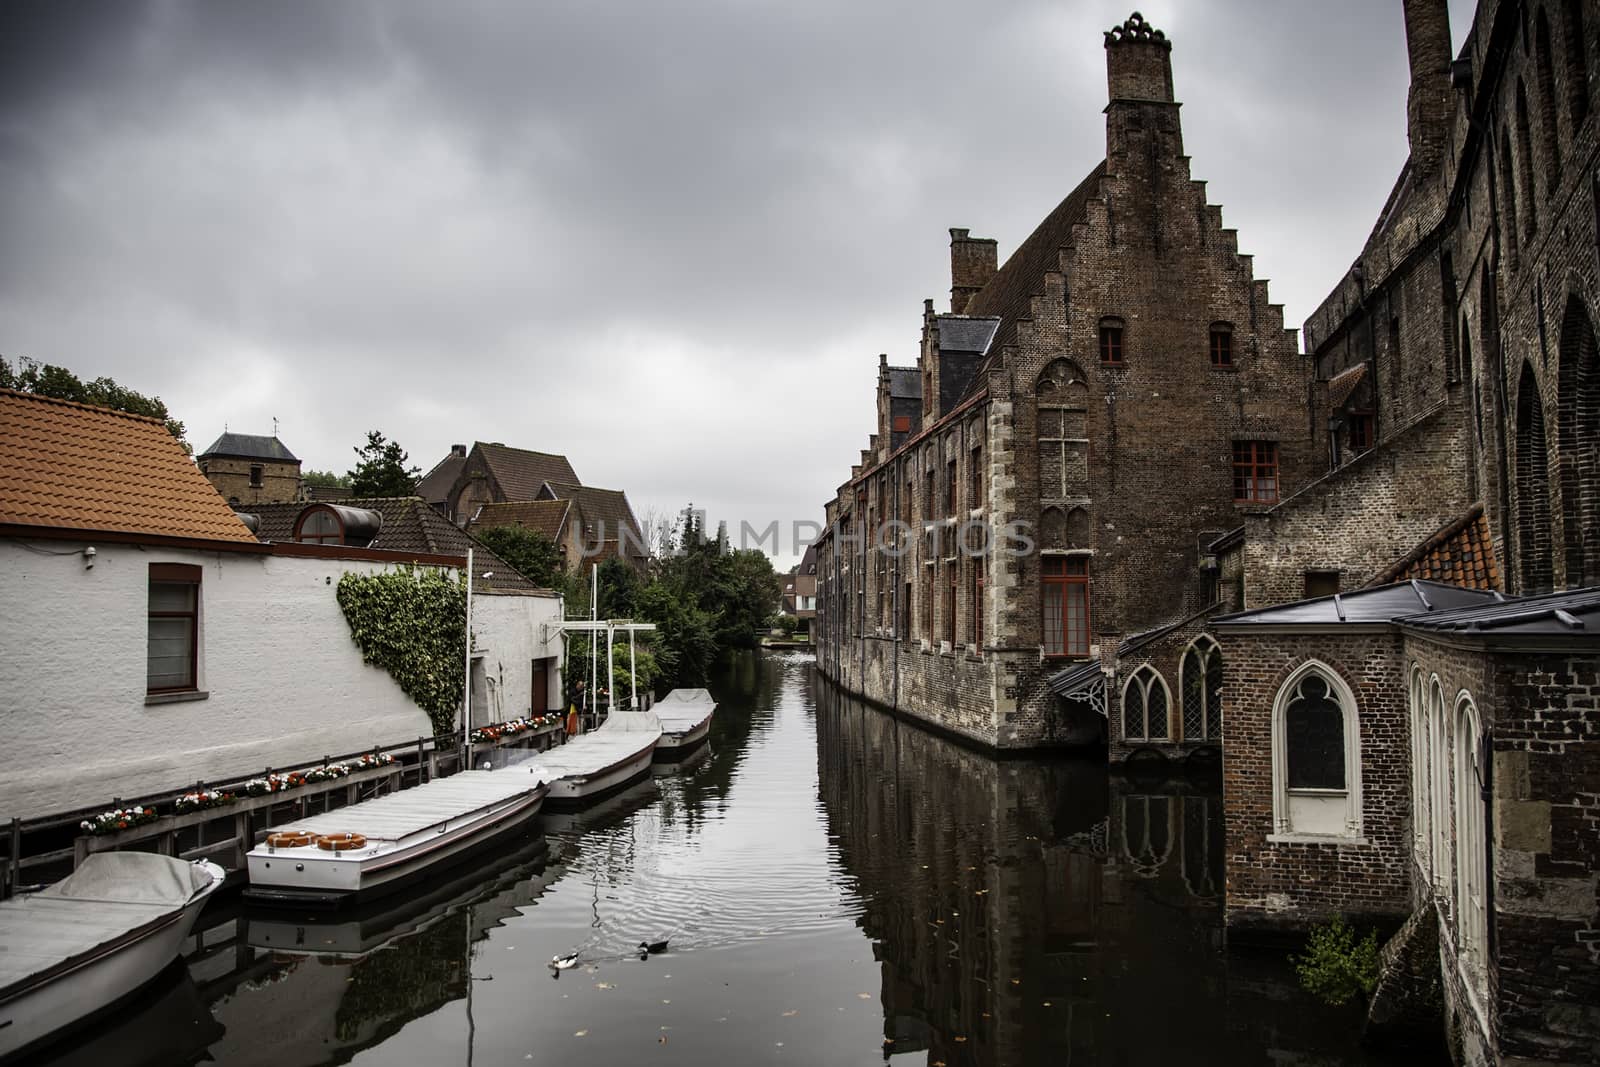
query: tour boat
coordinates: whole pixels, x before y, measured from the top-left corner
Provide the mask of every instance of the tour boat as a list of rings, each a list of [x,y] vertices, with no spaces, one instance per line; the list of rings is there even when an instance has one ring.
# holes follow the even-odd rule
[[[472,770],[295,822],[270,835],[247,854],[249,885],[243,896],[248,903],[284,907],[336,907],[388,893],[514,831],[538,812],[547,792],[543,768],[531,762],[509,770]]]
[[[527,762],[510,765],[506,769],[515,772],[525,767],[541,767],[549,784],[548,805],[553,808],[581,807],[620,790],[648,774],[655,746],[662,735],[661,723],[653,712],[614,711],[597,730],[574,737],[561,746],[533,755]]]
[[[652,710],[660,721],[663,734],[656,748],[654,758],[660,762],[676,763],[683,761],[690,752],[702,745],[708,740],[711,720],[717,705],[710,693],[702,688],[674,689],[654,705]]]
[[[108,852],[89,855],[71,876],[37,893],[0,902],[0,1058],[37,1046],[80,1021],[118,1005],[162,974],[177,956],[206,900],[224,883],[225,871],[206,860],[188,862],[167,856],[137,852]]]

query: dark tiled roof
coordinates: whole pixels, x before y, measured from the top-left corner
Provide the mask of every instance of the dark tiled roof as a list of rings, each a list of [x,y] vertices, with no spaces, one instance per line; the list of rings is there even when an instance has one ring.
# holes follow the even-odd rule
[[[255,539],[160,421],[98,407],[0,389],[0,524],[250,543]]]
[[[1577,638],[1592,642],[1600,635],[1600,586],[1538,596],[1491,602],[1409,617],[1399,620],[1404,627],[1426,631],[1475,634],[1482,636],[1525,636]]]
[[[1481,590],[1500,589],[1500,580],[1493,551],[1492,538],[1482,504],[1477,504],[1459,519],[1448,524],[1368,583],[1369,587],[1412,579],[1426,579]]]
[[[465,454],[457,454],[453,451],[437,464],[420,480],[415,494],[431,504],[442,504],[448,500],[449,492],[459,475],[466,460]]]
[[[1355,624],[1386,624],[1423,613],[1439,612],[1503,602],[1504,598],[1497,592],[1463,588],[1426,580],[1413,580],[1405,582],[1231,614],[1212,620],[1218,628],[1286,625],[1322,627]]]
[[[274,436],[269,436],[224,432],[212,445],[199,454],[198,458],[217,456],[267,460],[277,462],[301,462]]]
[[[909,398],[921,398],[921,383],[919,371],[914,367],[909,368],[889,367],[889,393],[890,397]]]
[[[386,498],[357,498],[338,501],[337,506],[375,511],[383,518],[378,534],[366,547],[374,550],[463,557],[470,546],[476,553],[474,570],[480,573],[491,570],[495,576],[489,580],[478,579],[474,588],[480,591],[501,590],[530,590],[536,588],[490,550],[446,519],[419,497],[390,497]],[[293,542],[296,519],[311,503],[241,505],[238,510],[259,516],[257,535],[261,541]]]
[[[815,575],[817,567],[816,558],[816,546],[814,542],[808,545],[796,569],[796,574]]]
[[[1003,321],[993,343],[1003,345],[1014,342],[1017,320],[1031,318],[1030,297],[1043,293],[1043,275],[1060,270],[1059,251],[1072,243],[1072,227],[1086,220],[1088,203],[1097,194],[1100,180],[1106,174],[1106,164],[1103,160],[1037,227],[982,289],[972,297],[964,311],[970,318],[997,317]]]
[[[1328,393],[1330,410],[1336,411],[1344,405],[1365,377],[1368,366],[1366,362],[1361,362],[1347,369],[1328,381]]]
[[[553,541],[559,541],[565,528],[572,502],[560,499],[484,504],[469,524],[469,531],[502,526],[515,526],[539,532]]]
[[[528,501],[538,499],[541,487],[546,483],[578,484],[580,480],[565,456],[514,448],[498,443],[479,443],[473,446],[489,468],[507,501]]]
[[[999,328],[1001,320],[997,318],[974,318],[969,316],[941,315],[937,317],[941,351],[985,353]]]
[[[308,500],[315,501],[340,501],[349,499],[353,494],[351,488],[339,486],[317,486],[307,485],[303,487]]]
[[[611,540],[620,536],[619,531],[626,526],[632,530],[634,538],[642,545],[643,540],[639,526],[623,491],[584,486],[568,483],[549,482],[545,488],[546,495],[555,499],[575,501],[580,509],[586,541],[593,537],[598,523],[605,540]]]

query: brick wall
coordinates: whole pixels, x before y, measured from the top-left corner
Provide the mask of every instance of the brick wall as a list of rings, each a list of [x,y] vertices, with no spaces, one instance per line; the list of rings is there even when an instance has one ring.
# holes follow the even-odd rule
[[[270,503],[291,503],[300,499],[300,464],[213,456],[200,461],[202,471],[220,494],[231,503],[246,505]],[[259,482],[251,477],[252,467],[261,467]]]

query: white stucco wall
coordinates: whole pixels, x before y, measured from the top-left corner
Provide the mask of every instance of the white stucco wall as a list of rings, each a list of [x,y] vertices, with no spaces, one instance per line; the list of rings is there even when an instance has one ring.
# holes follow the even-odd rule
[[[229,778],[431,735],[429,720],[384,670],[363,664],[335,598],[335,586],[344,572],[373,573],[393,565],[371,561],[251,555],[98,543],[94,568],[86,570],[80,544],[65,541],[7,542],[0,545],[0,753],[0,819],[25,818],[186,788],[198,780]],[[179,703],[146,704],[148,567],[160,562],[202,565],[198,686],[209,698]],[[560,602],[552,598],[475,596],[473,630],[490,663],[505,662],[508,699],[520,677],[524,708],[541,618],[556,619]],[[510,667],[524,659],[520,675]]]
[[[474,654],[483,653],[485,674],[490,683],[485,701],[474,701],[474,726],[527,715],[532,705],[533,661],[553,658],[548,674],[545,707],[557,708],[561,697],[560,671],[561,639],[552,626],[560,619],[560,601],[554,597],[507,594],[474,595],[472,623]]]

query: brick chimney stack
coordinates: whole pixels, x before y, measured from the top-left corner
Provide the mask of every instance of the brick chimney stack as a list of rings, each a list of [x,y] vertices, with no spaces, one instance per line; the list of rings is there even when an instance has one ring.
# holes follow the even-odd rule
[[[952,228],[949,232],[951,239],[951,313],[964,314],[971,299],[993,277],[997,269],[997,243],[995,239],[971,238],[967,229]]]
[[[1407,102],[1408,136],[1413,167],[1422,172],[1433,172],[1442,160],[1454,104],[1450,86],[1451,38],[1447,0],[1404,0],[1404,20],[1411,80]]]
[[[1136,10],[1124,23],[1105,32],[1109,97],[1112,104],[1120,101],[1172,103],[1174,98],[1170,59],[1171,43],[1162,31],[1151,27]]]

